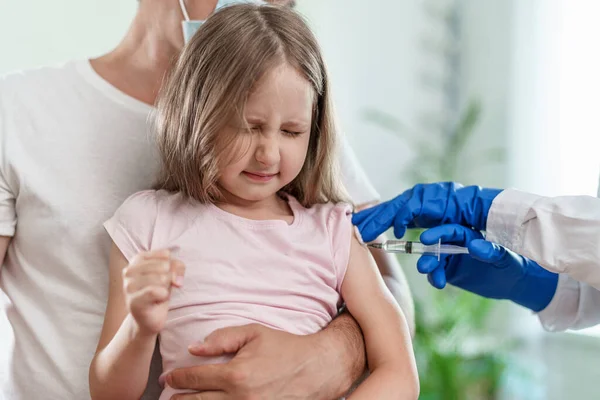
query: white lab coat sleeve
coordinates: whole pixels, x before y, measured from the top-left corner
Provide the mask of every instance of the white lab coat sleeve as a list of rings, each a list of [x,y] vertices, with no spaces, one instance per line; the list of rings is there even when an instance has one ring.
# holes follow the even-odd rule
[[[488,240],[502,245],[536,262],[545,269],[557,273],[566,274],[577,281],[585,283],[597,289],[600,288],[600,199],[589,196],[567,196],[550,198],[522,192],[516,190],[508,189],[499,194],[493,202],[488,215],[486,232]]]
[[[565,274],[560,274],[557,289],[553,298],[545,309],[538,313],[538,317],[544,329],[555,332],[570,329],[582,329],[594,326],[600,323],[600,291],[584,283],[578,281]]]

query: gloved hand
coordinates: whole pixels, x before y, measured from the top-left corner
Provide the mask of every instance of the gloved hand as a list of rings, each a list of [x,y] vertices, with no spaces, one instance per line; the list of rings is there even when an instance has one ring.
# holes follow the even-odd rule
[[[447,283],[487,298],[510,300],[535,312],[543,310],[553,298],[557,285],[558,275],[542,268],[538,264],[499,245],[484,240],[481,232],[456,224],[450,224],[432,228],[422,233],[420,239],[423,244],[437,244],[440,239],[444,243],[448,243],[468,247],[470,255],[442,255],[439,262],[436,256],[421,256],[417,264],[418,271],[428,275],[428,279],[431,285],[440,289]]]
[[[364,241],[368,242],[373,240],[394,225],[394,234],[398,239],[403,236],[407,228],[428,228],[443,224],[455,223],[481,230],[485,230],[489,211],[493,200],[502,190],[483,188],[476,186],[464,187],[460,184],[452,182],[418,184],[393,199],[371,208],[365,210],[354,215],[352,221],[358,228]]]

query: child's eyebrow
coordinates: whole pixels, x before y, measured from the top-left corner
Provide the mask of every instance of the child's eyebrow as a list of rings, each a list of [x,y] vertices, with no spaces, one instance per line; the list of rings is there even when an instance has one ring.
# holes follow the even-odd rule
[[[255,124],[259,125],[264,124],[265,120],[262,118],[255,116],[251,116],[246,118],[246,122],[250,124]]]

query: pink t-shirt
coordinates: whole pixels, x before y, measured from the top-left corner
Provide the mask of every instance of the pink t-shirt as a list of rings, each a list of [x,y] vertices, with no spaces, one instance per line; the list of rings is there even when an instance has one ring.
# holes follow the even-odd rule
[[[345,204],[319,204],[307,209],[289,195],[288,202],[295,218],[291,224],[281,220],[250,220],[224,211],[212,204],[200,204],[181,195],[158,191],[143,191],[129,197],[105,226],[112,239],[128,260],[140,252],[167,248],[176,248],[176,257],[185,263],[186,269],[183,287],[172,289],[167,323],[160,335],[160,347],[164,374],[175,368],[222,361],[226,358],[205,359],[189,355],[187,345],[201,341],[214,330],[225,327],[255,323],[297,334],[309,334],[317,332],[327,325],[336,314],[341,301],[340,288],[347,269],[353,227],[350,220],[351,208]],[[176,392],[166,387],[160,399],[167,399]]]

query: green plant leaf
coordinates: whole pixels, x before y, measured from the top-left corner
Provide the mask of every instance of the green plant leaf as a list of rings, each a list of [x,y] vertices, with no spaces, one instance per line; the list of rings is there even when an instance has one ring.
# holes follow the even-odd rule
[[[477,100],[472,100],[467,108],[466,112],[459,122],[452,136],[451,145],[452,148],[457,154],[462,152],[466,144],[473,133],[476,125],[481,115],[481,103]]]

